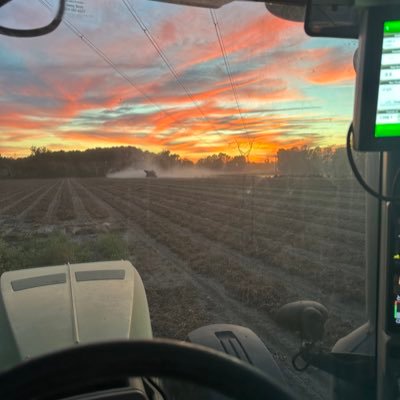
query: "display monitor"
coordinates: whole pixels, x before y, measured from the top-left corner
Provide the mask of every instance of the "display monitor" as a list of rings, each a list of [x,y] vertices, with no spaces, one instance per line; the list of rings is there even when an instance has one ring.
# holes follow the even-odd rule
[[[400,149],[400,6],[390,7],[375,7],[366,11],[361,21],[357,67],[356,96],[354,115],[354,131],[355,137],[354,144],[355,150],[376,151],[386,151]]]
[[[375,138],[396,137],[400,137],[400,19],[393,21],[385,21],[383,27],[383,40],[380,73],[380,78],[375,129]]]

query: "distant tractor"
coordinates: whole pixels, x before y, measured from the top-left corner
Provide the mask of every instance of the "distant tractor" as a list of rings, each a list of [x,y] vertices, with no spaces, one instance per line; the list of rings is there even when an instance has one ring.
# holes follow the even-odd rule
[[[155,171],[153,170],[144,170],[144,171],[146,174],[146,178],[157,178],[157,175]]]

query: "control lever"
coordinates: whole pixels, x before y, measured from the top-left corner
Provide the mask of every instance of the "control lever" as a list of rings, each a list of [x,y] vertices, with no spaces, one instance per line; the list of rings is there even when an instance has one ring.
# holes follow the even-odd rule
[[[278,323],[290,331],[296,333],[300,334],[301,341],[301,345],[297,354],[293,356],[292,361],[293,367],[299,371],[304,371],[311,365],[331,374],[341,379],[366,384],[374,380],[376,374],[375,365],[373,357],[351,353],[348,354],[324,352],[319,345],[324,335],[325,324],[328,318],[328,310],[320,303],[313,301],[298,301],[284,305],[278,310],[277,317]],[[300,367],[298,361],[300,357],[305,363]]]
[[[315,343],[323,339],[325,322],[328,318],[328,310],[320,303],[313,301],[297,301],[285,305],[280,308],[277,316],[278,322],[287,329],[295,333],[300,333],[301,342],[311,343]]]

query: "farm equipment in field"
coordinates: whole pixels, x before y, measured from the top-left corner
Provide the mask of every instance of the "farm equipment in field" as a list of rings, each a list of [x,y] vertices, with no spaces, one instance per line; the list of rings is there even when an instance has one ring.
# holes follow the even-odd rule
[[[155,171],[153,170],[144,170],[145,174],[146,174],[146,178],[157,178],[157,175]]]

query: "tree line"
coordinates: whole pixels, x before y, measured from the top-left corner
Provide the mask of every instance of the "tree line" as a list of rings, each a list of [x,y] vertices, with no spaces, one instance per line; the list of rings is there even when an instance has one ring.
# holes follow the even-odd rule
[[[0,156],[0,178],[45,178],[68,177],[104,177],[111,173],[120,171],[127,168],[140,169],[170,170],[184,168],[204,168],[216,171],[242,171],[248,164],[244,156],[231,157],[223,153],[202,158],[195,163],[167,150],[157,153],[147,151],[131,146],[123,146],[119,147],[89,149],[84,151],[52,151],[44,147],[32,147],[29,156],[15,159]]]
[[[311,148],[307,146],[295,147],[288,149],[280,149],[277,153],[277,172],[282,175],[318,176],[346,177],[352,176],[352,172],[347,157],[346,149],[342,147],[338,148],[329,147],[323,148],[319,147]],[[365,162],[363,153],[354,153],[353,155],[360,170],[363,171]]]
[[[68,177],[104,177],[111,173],[120,171],[127,168],[163,170],[201,168],[222,173],[249,172],[260,171],[285,175],[298,175],[309,176],[313,175],[326,176],[346,176],[351,174],[346,157],[345,148],[310,148],[306,146],[300,148],[282,149],[278,150],[275,160],[266,159],[264,163],[251,163],[244,155],[230,156],[224,153],[210,155],[200,159],[195,163],[167,150],[157,153],[151,152],[130,146],[107,148],[98,148],[81,151],[51,151],[45,147],[32,147],[29,156],[15,159],[0,156],[0,178],[45,178]]]

